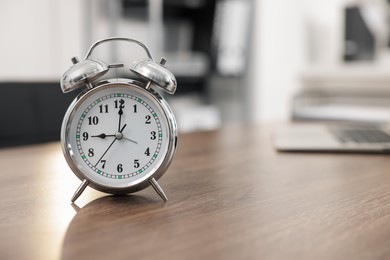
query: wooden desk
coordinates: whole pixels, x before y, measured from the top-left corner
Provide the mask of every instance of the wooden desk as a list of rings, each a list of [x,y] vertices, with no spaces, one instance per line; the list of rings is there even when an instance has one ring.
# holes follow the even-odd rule
[[[64,160],[58,143],[0,150],[1,179],[0,188],[0,259],[217,259],[384,259],[390,257],[390,158],[384,155],[334,154],[289,154],[278,153],[272,148],[269,131],[260,127],[229,127],[220,131],[181,135],[177,154],[171,167],[160,181],[170,199],[165,205],[151,187],[131,196],[109,196],[88,188],[72,208],[70,198],[80,182],[69,170]]]

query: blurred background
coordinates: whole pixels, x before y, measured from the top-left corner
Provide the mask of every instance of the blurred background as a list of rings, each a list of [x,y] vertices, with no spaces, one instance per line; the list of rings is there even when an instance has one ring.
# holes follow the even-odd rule
[[[77,93],[62,94],[59,85],[60,76],[71,66],[70,57],[77,56],[82,60],[92,43],[102,38],[116,36],[138,39],[148,46],[157,61],[162,55],[168,59],[166,66],[177,76],[178,90],[174,96],[165,96],[175,112],[181,132],[216,129],[225,124],[253,122],[258,123],[298,121],[348,121],[386,123],[390,120],[390,1],[384,0],[206,0],[23,0],[0,2],[0,99],[0,146],[13,145],[58,140],[62,118],[66,109]],[[100,52],[99,59],[130,63],[135,58],[125,46],[112,46]]]

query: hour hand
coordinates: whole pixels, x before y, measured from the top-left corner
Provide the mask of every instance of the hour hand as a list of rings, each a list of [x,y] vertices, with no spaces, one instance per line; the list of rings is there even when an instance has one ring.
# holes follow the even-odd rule
[[[103,133],[99,135],[94,135],[90,137],[98,137],[102,139],[105,139],[107,137],[113,137],[116,135],[107,135]]]

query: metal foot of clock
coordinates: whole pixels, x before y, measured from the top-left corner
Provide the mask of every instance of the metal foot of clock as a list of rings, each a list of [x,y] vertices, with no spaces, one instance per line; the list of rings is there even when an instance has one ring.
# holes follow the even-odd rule
[[[164,201],[168,201],[168,199],[163,190],[161,187],[153,177],[150,181],[150,183],[155,190]]]
[[[72,197],[71,202],[74,203],[77,199],[83,192],[88,185],[89,183],[89,181],[84,179],[80,186],[77,189]]]
[[[161,187],[158,183],[153,177],[149,182],[150,182],[151,186],[154,188],[157,193],[165,202],[169,200],[168,199],[165,193]],[[83,192],[87,186],[88,186],[89,182],[88,180],[83,180],[83,181],[79,187],[77,189],[72,197],[71,202],[74,203],[77,199]]]

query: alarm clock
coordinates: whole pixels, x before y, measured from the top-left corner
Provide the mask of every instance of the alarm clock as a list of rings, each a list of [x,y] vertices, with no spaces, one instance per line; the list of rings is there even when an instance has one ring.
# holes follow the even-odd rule
[[[63,75],[60,82],[61,88],[64,93],[81,88],[85,88],[70,105],[64,117],[61,130],[61,143],[64,156],[69,166],[73,172],[82,182],[71,199],[72,204],[80,196],[87,186],[106,193],[115,194],[126,194],[136,192],[151,185],[163,200],[167,202],[167,197],[157,180],[167,171],[175,152],[178,134],[177,125],[173,112],[164,98],[155,91],[157,87],[170,94],[174,94],[177,84],[175,76],[164,67],[166,61],[163,57],[159,63],[154,61],[150,52],[144,44],[134,39],[114,37],[98,41],[91,46],[85,58],[81,61],[76,57],[72,58],[73,65]],[[140,46],[146,53],[147,58],[134,62],[128,72],[131,77],[110,79],[101,79],[107,72],[124,66],[124,64],[107,64],[101,60],[94,59],[90,57],[95,48],[99,45],[111,41],[123,41]]]

